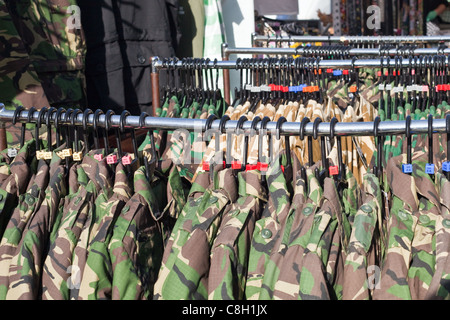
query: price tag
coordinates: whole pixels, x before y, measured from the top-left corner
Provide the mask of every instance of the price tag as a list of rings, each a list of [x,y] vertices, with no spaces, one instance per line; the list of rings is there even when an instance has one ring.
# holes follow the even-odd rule
[[[107,156],[106,159],[107,164],[115,164],[117,161],[117,156],[115,155],[109,155],[111,156]]]
[[[17,156],[18,151],[16,150],[18,149],[12,148],[8,148],[8,157],[12,158]]]
[[[338,166],[331,166],[330,165],[329,170],[330,175],[335,176],[333,175],[337,175],[339,174],[339,170]]]
[[[402,172],[405,173],[411,173],[413,172],[413,168],[412,164],[402,164]]]
[[[73,160],[76,161],[81,161],[82,159],[82,152],[74,152],[73,155]]]
[[[442,166],[442,170],[445,172],[450,172],[450,161],[445,161],[447,162],[443,162]]]
[[[428,174],[434,174],[435,172],[435,168],[434,164],[428,164],[430,163],[426,164],[425,168],[425,172]]]
[[[132,160],[130,155],[125,155],[127,156],[123,156],[122,159],[122,164],[125,165],[130,165],[132,161]]]

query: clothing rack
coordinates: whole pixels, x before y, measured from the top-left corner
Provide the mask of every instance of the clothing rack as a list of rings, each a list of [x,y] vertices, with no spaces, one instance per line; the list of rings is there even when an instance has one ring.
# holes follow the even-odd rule
[[[258,35],[257,33],[253,33],[251,37],[251,42],[253,47],[256,47],[256,42],[269,42],[273,41],[278,42],[326,42],[331,43],[333,42],[363,44],[397,43],[395,44],[408,43],[441,43],[450,41],[450,36],[290,36],[286,37],[280,36],[272,36]]]
[[[99,114],[96,124],[99,127],[105,128],[108,120],[108,128],[120,128],[122,123],[124,129],[175,130],[179,129],[194,132],[206,132],[208,120],[200,119],[157,117],[146,116],[143,120],[141,116],[127,115],[111,115],[107,118],[107,112]],[[339,122],[333,125],[335,136],[374,136],[374,122]],[[284,122],[278,127],[276,122],[270,121],[265,127],[268,134],[274,134],[279,131],[279,134],[285,136],[295,136],[300,134],[302,124],[298,122]],[[81,112],[72,119],[68,120],[65,115],[66,111],[59,112],[58,125],[67,125],[94,127],[94,114]],[[394,135],[406,133],[406,121],[382,121],[377,126],[378,135]],[[36,123],[40,116],[40,111],[30,111],[25,109],[16,113],[16,123]],[[432,124],[432,129],[433,133],[450,133],[450,116],[445,119],[433,119]],[[410,129],[412,134],[425,134],[429,132],[429,125],[428,120],[412,120],[410,124]],[[4,105],[0,104],[0,122],[12,122],[15,116],[15,111],[6,109]],[[329,136],[331,133],[331,122],[322,122],[317,125],[317,135],[322,136]],[[232,120],[227,120],[222,128],[222,133],[230,133],[235,132],[240,121]],[[238,129],[241,133],[248,134],[252,133],[252,121],[245,121]],[[313,122],[304,125],[304,134],[307,136],[313,136],[314,128]],[[220,127],[221,120],[218,119],[211,122],[210,129],[216,132]],[[53,112],[49,117],[49,123],[55,123],[58,112]],[[80,110],[74,109],[74,114]],[[48,120],[44,120],[44,125]]]
[[[345,69],[395,67],[403,68],[408,67],[420,67],[422,63],[417,57],[406,59],[402,58],[398,59],[388,57],[386,58],[358,59],[355,57],[351,60],[326,60],[312,59],[303,66],[312,68]],[[156,108],[160,105],[159,82],[159,70],[171,68],[176,69],[184,69],[192,67],[180,60],[176,59],[166,63],[156,56],[152,58],[152,69],[151,73],[153,100],[153,114],[156,114]],[[203,61],[197,66],[204,69],[222,69],[226,70],[233,69],[238,70],[240,66],[239,60],[229,61]],[[229,73],[224,73],[223,81],[224,83],[224,97],[226,102],[230,104],[230,84]],[[449,66],[449,56],[436,56],[428,56],[429,63],[433,63],[438,61],[445,67]],[[275,68],[296,67],[297,59],[293,60],[289,67],[287,60],[282,63],[280,59],[271,63],[271,67]],[[265,67],[263,58],[257,67]]]

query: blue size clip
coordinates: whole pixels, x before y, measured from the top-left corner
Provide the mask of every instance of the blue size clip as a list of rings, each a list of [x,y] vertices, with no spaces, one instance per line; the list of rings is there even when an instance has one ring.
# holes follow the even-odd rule
[[[333,70],[333,75],[336,76],[341,76],[342,74],[342,70]]]
[[[289,87],[288,91],[291,92],[299,92],[297,90],[297,86],[289,86]]]
[[[445,172],[450,172],[450,161],[445,161],[447,162],[443,162],[442,166],[442,170]]]
[[[412,164],[402,164],[402,172],[405,173],[411,173],[413,172],[413,168]]]
[[[435,166],[436,165],[432,164],[427,163],[425,167],[425,172],[428,174],[434,174],[435,172]]]

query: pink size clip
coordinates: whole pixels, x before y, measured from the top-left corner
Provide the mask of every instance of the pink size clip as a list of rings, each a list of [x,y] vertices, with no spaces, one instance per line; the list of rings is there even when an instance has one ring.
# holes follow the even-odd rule
[[[109,155],[111,156],[107,156],[106,159],[107,164],[115,164],[117,161],[117,156],[115,155]]]

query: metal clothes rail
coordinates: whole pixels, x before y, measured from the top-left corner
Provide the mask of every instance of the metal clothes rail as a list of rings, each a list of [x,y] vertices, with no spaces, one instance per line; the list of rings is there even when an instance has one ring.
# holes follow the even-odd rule
[[[359,59],[355,58],[351,60],[320,60],[314,59],[310,60],[310,65],[304,65],[304,67],[316,68],[339,69],[364,68],[370,68],[393,67],[402,68],[421,67],[427,64],[429,65],[437,62],[441,63],[443,67],[449,67],[449,56],[426,56],[426,62],[422,59],[416,57],[409,59],[402,58],[395,63],[393,58],[387,58]],[[156,56],[152,58],[152,73],[151,78],[152,82],[153,102],[153,114],[156,114],[156,106],[160,106],[159,81],[159,70],[171,68],[178,69],[186,69],[188,65],[180,60],[172,60],[174,63],[166,63]],[[223,69],[225,70],[234,69],[238,70],[240,66],[239,61],[227,60],[229,61],[206,61],[198,66],[204,69]],[[224,74],[224,98],[229,104],[230,100],[230,84],[229,73]],[[299,68],[296,58],[289,67],[286,61],[281,62],[281,60],[276,61],[272,61],[271,68],[283,68],[288,67]],[[257,66],[263,68],[267,66],[261,63]],[[263,61],[263,59],[258,61]]]
[[[228,60],[231,54],[249,54],[256,55],[254,54],[275,55],[302,55],[314,53],[314,49],[320,48],[325,53],[332,54],[335,49],[335,53],[339,53],[337,46],[312,47],[313,49],[308,47],[286,48],[274,48],[252,47],[229,47],[227,43],[222,43],[222,60]],[[411,49],[405,48],[390,48],[386,49],[382,48],[349,48],[345,53],[345,55],[356,56],[380,56],[387,55],[392,56],[405,54],[406,55],[446,55],[450,54],[450,48],[445,47],[435,47],[431,48],[415,48]]]
[[[450,36],[291,36],[287,37],[279,36],[266,36],[253,33],[251,37],[252,46],[256,46],[256,42],[312,42],[344,43],[376,44],[397,43],[397,44],[404,43],[441,43],[450,41]]]
[[[148,116],[142,119],[140,116],[128,115],[123,116],[119,115],[112,115],[107,118],[106,113],[100,114],[96,120],[96,126],[105,128],[108,122],[108,128],[119,128],[123,123],[123,128],[130,129],[155,129],[175,131],[176,130],[186,130],[192,132],[204,132],[208,129],[206,127],[208,120],[200,119],[153,117]],[[374,122],[339,122],[334,125],[334,134],[338,136],[374,136]],[[277,122],[270,121],[265,127],[268,134],[276,134],[278,130],[280,135],[286,136],[295,136],[300,135],[302,124],[298,122],[284,122],[277,129]],[[95,114],[90,114],[84,115],[82,111],[72,119],[68,120],[65,118],[66,111],[59,112],[58,125],[79,126],[86,126],[93,127]],[[377,126],[379,135],[397,135],[406,133],[406,121],[381,121]],[[246,134],[255,133],[252,127],[252,121],[245,121],[241,127],[237,128],[239,121],[233,120],[227,120],[222,127],[222,133],[232,133],[239,130],[239,134]],[[433,119],[432,124],[432,128],[433,133],[450,133],[450,115],[443,119]],[[39,117],[39,111],[35,111],[21,110],[16,116],[17,123],[36,123]],[[428,120],[411,120],[410,129],[412,134],[427,134],[429,129]],[[12,122],[14,117],[14,110],[8,110],[0,103],[0,122]],[[329,122],[321,122],[316,126],[318,136],[329,136],[331,133],[331,126]],[[313,136],[315,123],[311,122],[304,125],[304,132],[305,136]],[[222,120],[218,119],[211,122],[209,129],[218,131]],[[54,112],[49,117],[50,123],[54,124],[58,113]],[[257,125],[257,130],[262,128]],[[47,125],[45,120],[43,125]]]

